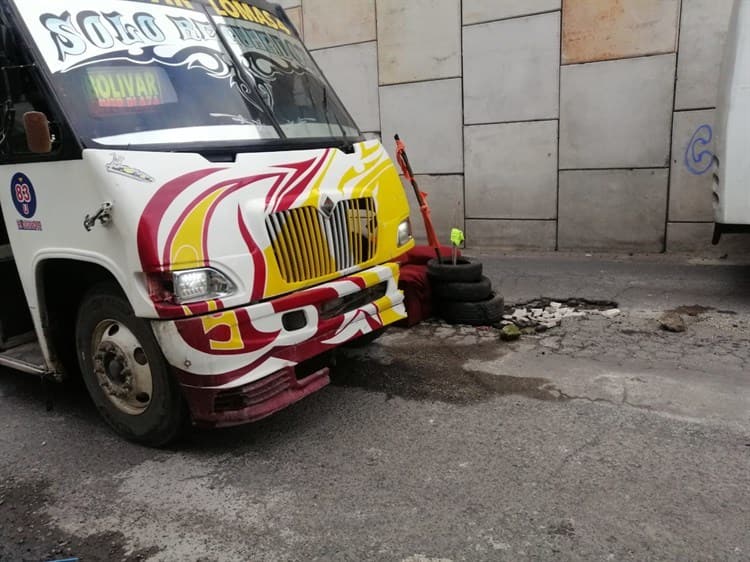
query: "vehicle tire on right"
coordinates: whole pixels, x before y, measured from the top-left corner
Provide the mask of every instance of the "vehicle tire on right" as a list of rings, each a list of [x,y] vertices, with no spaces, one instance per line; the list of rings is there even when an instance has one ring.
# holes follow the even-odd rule
[[[431,280],[435,282],[456,282],[469,283],[478,282],[482,280],[483,267],[482,263],[465,257],[459,257],[455,266],[452,262],[451,258],[445,258],[439,261],[435,259],[430,260],[427,265],[427,271]]]
[[[438,315],[444,320],[450,324],[459,324],[473,326],[488,326],[497,324],[502,320],[504,313],[504,300],[501,295],[493,293],[491,297],[485,301],[475,302],[465,302],[443,301],[437,303]]]
[[[433,283],[432,291],[435,298],[441,300],[460,302],[478,302],[488,300],[492,295],[492,284],[489,278],[483,276],[480,281],[472,283],[455,282]]]

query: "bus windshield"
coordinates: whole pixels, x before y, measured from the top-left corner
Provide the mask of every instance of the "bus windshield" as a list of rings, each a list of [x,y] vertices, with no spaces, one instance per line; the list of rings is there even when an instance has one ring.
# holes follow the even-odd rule
[[[170,0],[169,5],[158,0],[69,0],[62,5],[58,0],[17,1],[16,6],[40,52],[62,106],[83,144],[91,148],[121,147],[158,149],[162,145],[197,145],[216,146],[318,139],[359,139],[361,134],[280,9],[261,0],[226,1],[220,0]]]

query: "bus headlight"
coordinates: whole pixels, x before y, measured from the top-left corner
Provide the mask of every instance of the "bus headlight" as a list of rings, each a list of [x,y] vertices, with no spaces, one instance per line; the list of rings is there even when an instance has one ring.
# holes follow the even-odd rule
[[[410,219],[407,219],[401,223],[398,228],[398,247],[402,247],[408,243],[412,240],[412,231]]]
[[[236,289],[233,283],[223,274],[213,269],[204,268],[191,270],[177,271],[172,273],[174,301],[178,304],[185,304],[222,298],[234,293]]]

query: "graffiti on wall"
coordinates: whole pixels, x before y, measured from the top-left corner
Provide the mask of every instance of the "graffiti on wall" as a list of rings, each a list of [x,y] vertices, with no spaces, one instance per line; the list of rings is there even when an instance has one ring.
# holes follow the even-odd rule
[[[705,124],[697,128],[688,144],[685,155],[685,165],[689,172],[698,176],[706,174],[712,167],[714,155],[710,147],[713,139],[713,131],[711,125]]]

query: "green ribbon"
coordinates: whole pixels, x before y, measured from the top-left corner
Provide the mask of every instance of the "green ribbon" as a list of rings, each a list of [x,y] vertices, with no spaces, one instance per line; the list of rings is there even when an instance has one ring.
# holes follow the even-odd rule
[[[459,229],[455,228],[451,232],[451,241],[454,246],[459,247],[465,240],[464,232]]]

